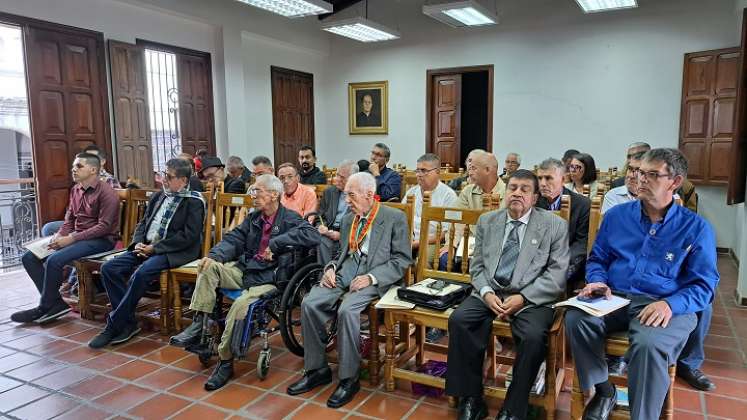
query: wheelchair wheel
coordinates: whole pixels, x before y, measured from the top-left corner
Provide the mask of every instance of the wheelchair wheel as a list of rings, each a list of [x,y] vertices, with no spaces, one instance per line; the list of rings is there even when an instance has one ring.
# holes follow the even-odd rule
[[[311,289],[320,279],[322,274],[323,266],[317,263],[313,263],[302,267],[295,274],[288,283],[285,289],[281,300],[280,317],[280,325],[281,335],[286,346],[290,351],[298,356],[302,357],[304,353],[301,337],[301,302]]]
[[[258,357],[257,364],[257,375],[260,380],[264,380],[268,373],[270,366],[271,353],[269,349],[265,350],[261,350]]]

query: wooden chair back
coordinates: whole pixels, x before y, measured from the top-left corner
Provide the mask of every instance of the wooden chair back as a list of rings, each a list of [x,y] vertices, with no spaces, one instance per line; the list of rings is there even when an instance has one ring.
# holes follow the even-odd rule
[[[152,189],[132,189],[129,194],[128,211],[128,230],[126,233],[130,241],[131,240],[137,225],[144,217],[145,215],[147,204],[153,194],[159,190]]]
[[[439,178],[441,182],[447,183],[452,180],[460,177],[464,175],[463,174],[459,172],[445,172],[442,170],[443,171],[439,174]]]
[[[382,205],[389,207],[398,209],[404,212],[406,216],[410,243],[413,239],[413,229],[415,213],[415,195],[408,195],[405,203],[397,202],[383,202]],[[405,287],[412,284],[412,268],[409,266],[405,273],[404,282]]]
[[[402,180],[401,195],[404,196],[411,187],[417,185],[417,179],[415,171],[409,171],[405,170],[399,173]]]
[[[570,219],[570,209],[571,199],[570,195],[563,195],[561,198],[561,205],[559,210],[554,211],[554,213],[562,218],[568,222]]]
[[[484,193],[482,196],[482,210],[496,210],[501,207],[501,203],[502,197],[498,194],[490,194]]]
[[[215,212],[215,225],[213,229],[214,244],[220,242],[224,233],[229,231],[242,223],[253,206],[253,200],[251,196],[243,194],[232,194],[219,192],[216,196],[214,204]]]
[[[591,202],[591,206],[589,218],[589,225],[587,247],[587,253],[590,253],[601,225],[603,216],[601,210],[602,199],[598,196],[592,198]]]
[[[324,191],[331,185],[329,184],[318,184],[313,186],[315,189],[316,196],[318,201],[320,202],[324,194]]]
[[[201,193],[206,206],[203,235],[203,241],[201,253],[201,257],[205,257],[208,255],[209,251],[213,245],[212,237],[214,213],[214,196],[212,186],[208,186],[207,190]]]
[[[119,200],[119,236],[124,248],[127,248],[131,239],[130,228],[129,212],[130,190],[126,189],[115,189]]]

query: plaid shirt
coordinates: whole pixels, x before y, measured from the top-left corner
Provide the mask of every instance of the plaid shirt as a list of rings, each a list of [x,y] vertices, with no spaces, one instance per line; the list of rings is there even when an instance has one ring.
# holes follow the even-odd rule
[[[122,187],[116,177],[109,173],[102,167],[100,170],[99,179],[104,182],[105,182],[110,185],[113,189],[118,189]]]

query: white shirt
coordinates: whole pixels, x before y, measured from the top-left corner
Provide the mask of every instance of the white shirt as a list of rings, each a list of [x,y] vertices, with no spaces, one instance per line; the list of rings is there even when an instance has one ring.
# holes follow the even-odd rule
[[[520,249],[523,242],[532,210],[531,206],[528,212],[518,219],[512,219],[508,211],[506,214],[506,222],[504,228],[504,234],[499,251],[499,265],[500,263],[500,257],[502,253],[503,247],[509,235],[514,228],[512,222],[517,221],[521,222],[521,225],[516,226]],[[480,291],[481,297],[484,297],[487,292],[494,292],[493,288],[489,286],[485,286]]]
[[[439,182],[436,187],[431,193],[431,206],[438,207],[456,207],[458,198],[455,192],[443,182]],[[406,203],[408,195],[415,195],[415,209],[413,229],[415,240],[419,240],[423,202],[423,194],[420,185],[416,185],[409,189],[402,200],[402,203]],[[437,222],[431,222],[429,225],[429,236],[435,235],[437,227]]]
[[[605,214],[608,210],[616,205],[624,203],[635,200],[637,198],[630,194],[627,188],[624,184],[623,186],[617,187],[610,190],[604,195],[603,201],[601,209],[601,214]]]
[[[167,209],[171,203],[176,197],[167,195],[162,201],[161,204],[153,218],[146,234],[146,241],[152,244],[157,241],[164,238],[158,237],[158,231],[160,227],[161,221]]]

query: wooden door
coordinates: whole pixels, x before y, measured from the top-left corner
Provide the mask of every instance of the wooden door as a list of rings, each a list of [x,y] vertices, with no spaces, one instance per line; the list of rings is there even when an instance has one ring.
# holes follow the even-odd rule
[[[137,179],[139,185],[153,186],[153,160],[149,117],[145,59],[144,47],[110,40],[109,47],[116,148],[117,146],[118,179],[125,181],[131,177]]]
[[[45,23],[31,23],[24,26],[24,39],[31,118],[34,169],[40,220],[40,225],[49,221],[62,219],[68,202],[69,189],[72,183],[70,168],[74,155],[90,144],[95,144],[111,154],[111,149],[108,118],[108,99],[106,91],[103,34]]]
[[[688,178],[694,183],[708,185],[726,185],[730,180],[730,163],[735,132],[735,124],[738,71],[740,63],[740,52],[738,48],[724,49],[685,54],[680,132],[680,149],[688,159],[689,167]]]
[[[273,117],[274,161],[277,167],[282,163],[287,162],[296,163],[299,149],[303,145],[314,146],[313,74],[304,73],[272,66],[271,71],[272,105]]]
[[[430,151],[440,156],[442,165],[448,164],[456,168],[460,167],[461,113],[461,74],[433,76],[432,81],[432,93],[431,138]]]
[[[207,150],[210,156],[216,156],[215,143],[214,114],[213,108],[211,62],[209,54],[195,54],[177,53],[177,73],[179,88],[179,108],[182,151],[189,153],[194,155],[200,149]]]
[[[743,11],[741,40],[741,44],[739,48],[740,54],[736,77],[737,82],[736,93],[736,108],[734,136],[729,162],[730,164],[730,174],[729,185],[727,193],[727,204],[734,204],[745,202],[747,155],[747,61],[742,58],[747,56],[747,7]]]

